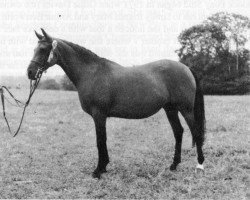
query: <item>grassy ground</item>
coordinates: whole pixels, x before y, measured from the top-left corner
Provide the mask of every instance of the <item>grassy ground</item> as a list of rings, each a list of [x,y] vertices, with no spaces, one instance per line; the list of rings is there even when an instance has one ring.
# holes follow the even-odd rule
[[[185,131],[183,142],[182,161],[175,173],[168,170],[172,160],[174,149],[174,138],[171,129],[163,110],[150,118],[139,120],[129,120],[113,118],[109,119],[107,124],[108,138],[108,146],[111,162],[108,166],[108,173],[104,174],[101,180],[92,179],[91,174],[95,167],[97,160],[94,125],[92,119],[81,110],[76,92],[48,91],[37,90],[27,111],[22,129],[17,138],[12,138],[7,131],[7,128],[2,117],[0,119],[1,140],[0,145],[0,198],[118,198],[205,199],[250,199],[250,193],[250,160],[249,156],[250,152],[250,96],[206,96],[207,137],[204,149],[205,159],[205,174],[195,174],[196,158],[195,148],[191,148],[191,137],[186,125],[183,120]],[[20,109],[8,106],[7,110],[12,126],[16,126],[20,117]],[[24,90],[22,94],[20,90],[14,92],[19,98],[25,99],[29,92]]]

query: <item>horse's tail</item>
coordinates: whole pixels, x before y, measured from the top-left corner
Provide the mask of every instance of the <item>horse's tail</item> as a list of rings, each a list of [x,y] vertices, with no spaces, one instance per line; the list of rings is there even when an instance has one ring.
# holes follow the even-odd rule
[[[203,145],[203,144],[205,140],[206,125],[205,114],[204,97],[203,92],[201,87],[200,82],[195,73],[192,69],[190,69],[195,79],[196,83],[196,90],[194,106],[194,116],[197,126],[198,131],[197,132],[202,135],[200,135],[196,138],[200,140],[202,141],[198,141]],[[193,146],[195,146],[196,141],[193,140]]]

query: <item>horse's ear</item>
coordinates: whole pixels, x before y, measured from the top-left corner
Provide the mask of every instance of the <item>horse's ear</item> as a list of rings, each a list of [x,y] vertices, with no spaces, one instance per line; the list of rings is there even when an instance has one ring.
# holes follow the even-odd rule
[[[52,37],[47,34],[44,30],[44,29],[41,28],[41,30],[45,38],[48,42],[52,42]]]
[[[40,34],[38,34],[34,29],[34,31],[36,35],[39,40],[42,40],[43,36]]]

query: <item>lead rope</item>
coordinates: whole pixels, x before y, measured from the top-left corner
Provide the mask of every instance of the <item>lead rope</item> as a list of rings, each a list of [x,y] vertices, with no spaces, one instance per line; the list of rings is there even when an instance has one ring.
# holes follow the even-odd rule
[[[27,107],[28,106],[31,99],[39,83],[42,76],[43,70],[38,70],[37,74],[36,75],[36,79],[34,83],[35,84],[32,84],[32,80],[30,80],[30,91],[28,99],[25,104],[15,98],[13,94],[9,91],[7,87],[3,86],[2,85],[0,89],[2,105],[3,112],[3,116],[8,127],[8,129],[11,135],[14,137],[19,133],[24,117],[25,112]],[[20,107],[24,106],[23,109],[22,116],[18,127],[14,134],[12,132],[10,128],[10,126],[8,120],[6,116],[5,107],[5,101],[4,90],[8,92],[9,94],[14,100],[17,106]]]

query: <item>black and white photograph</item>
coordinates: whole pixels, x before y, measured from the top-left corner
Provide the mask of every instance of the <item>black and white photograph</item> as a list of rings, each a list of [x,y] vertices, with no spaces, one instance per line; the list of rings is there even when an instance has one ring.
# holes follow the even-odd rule
[[[184,200],[190,199],[243,200],[250,199],[250,0],[70,0],[0,0],[0,195],[0,199],[149,199]]]

